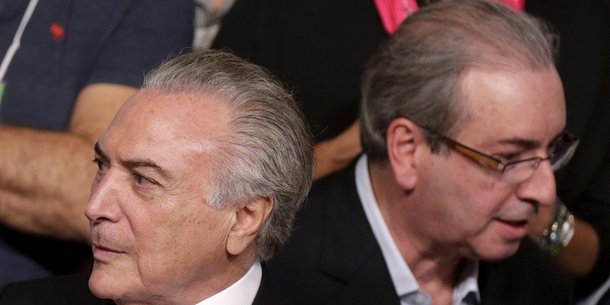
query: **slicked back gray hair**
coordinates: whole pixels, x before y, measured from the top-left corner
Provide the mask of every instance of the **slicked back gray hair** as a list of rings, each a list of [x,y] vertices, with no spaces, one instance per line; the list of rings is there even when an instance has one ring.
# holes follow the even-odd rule
[[[548,68],[554,64],[557,45],[557,36],[551,32],[546,24],[524,13],[517,12],[502,4],[489,1],[458,0],[439,2],[425,7],[407,19],[393,36],[372,57],[363,76],[361,119],[361,133],[364,150],[372,161],[387,162],[386,131],[391,121],[399,117],[409,118],[422,129],[433,152],[438,152],[440,145],[438,134],[452,135],[468,117],[467,107],[463,107],[459,94],[461,75],[465,69],[480,66],[499,68],[540,70]]]
[[[227,104],[233,116],[229,124],[227,134],[216,141],[210,168],[211,193],[207,199],[208,204],[213,207],[242,206],[257,198],[268,197],[275,201],[274,207],[258,235],[256,241],[258,259],[268,259],[281,247],[290,235],[295,214],[306,196],[311,185],[313,166],[313,146],[309,128],[302,113],[291,96],[280,83],[264,70],[233,55],[220,51],[206,50],[185,54],[164,63],[145,77],[144,87],[174,92],[193,92],[216,97]]]

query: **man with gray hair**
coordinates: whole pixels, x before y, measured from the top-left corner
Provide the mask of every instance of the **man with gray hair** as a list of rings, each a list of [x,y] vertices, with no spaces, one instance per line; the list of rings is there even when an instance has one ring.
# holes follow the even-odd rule
[[[105,304],[111,300],[119,304],[285,304],[270,286],[261,262],[272,257],[287,239],[291,231],[293,219],[311,184],[313,151],[308,126],[290,94],[265,71],[232,55],[217,51],[200,51],[177,57],[163,64],[147,76],[143,88],[122,106],[109,127],[95,145],[95,163],[98,168],[85,213],[90,222],[94,263],[88,285],[94,297],[86,290],[85,278],[52,279],[9,286],[0,298],[0,304]]]
[[[565,110],[562,85],[554,65],[555,36],[536,19],[492,1],[439,1],[428,6],[408,18],[398,31],[371,59],[364,73],[361,130],[365,154],[352,167],[314,184],[307,204],[297,217],[295,235],[270,264],[271,273],[289,297],[301,304],[389,305],[544,304],[571,304],[570,287],[555,265],[527,236],[529,223],[541,206],[551,206],[555,201],[554,171],[569,161],[578,141],[565,132]]]

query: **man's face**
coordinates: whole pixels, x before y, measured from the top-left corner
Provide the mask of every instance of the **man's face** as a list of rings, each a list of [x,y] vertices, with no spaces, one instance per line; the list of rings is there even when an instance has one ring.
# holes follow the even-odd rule
[[[555,198],[555,183],[553,169],[548,161],[543,161],[530,178],[519,183],[507,182],[499,172],[491,170],[451,149],[447,153],[426,155],[427,161],[420,172],[418,195],[424,197],[425,206],[420,207],[419,219],[428,220],[422,227],[443,244],[448,245],[467,257],[487,259],[499,259],[512,255],[517,250],[521,238],[525,237],[528,231],[528,221],[537,214],[538,205],[551,205]],[[516,71],[476,68],[464,73],[460,89],[460,96],[470,117],[453,138],[463,144],[504,161],[513,161],[537,156],[546,157],[553,142],[563,130],[565,123],[565,111],[562,85],[554,68],[531,71],[526,70]]]
[[[201,102],[201,96],[185,94],[171,95],[147,88],[138,93],[121,109],[108,129],[101,137],[96,148],[96,160],[100,169],[92,185],[90,198],[85,213],[90,221],[94,265],[89,285],[96,296],[123,301],[156,301],[186,303],[201,300],[193,292],[204,293],[217,290],[216,283],[222,282],[227,256],[225,247],[232,216],[230,209],[213,209],[205,202],[209,193],[208,168],[215,137],[222,133],[229,118],[229,111],[213,97]],[[185,299],[173,299],[176,295]]]

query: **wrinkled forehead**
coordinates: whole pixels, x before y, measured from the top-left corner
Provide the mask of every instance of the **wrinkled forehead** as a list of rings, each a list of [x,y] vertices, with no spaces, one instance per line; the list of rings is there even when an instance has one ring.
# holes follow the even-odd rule
[[[146,143],[152,147],[165,145],[177,147],[194,146],[202,149],[226,133],[228,124],[231,119],[231,112],[223,101],[216,97],[199,93],[189,92],[184,93],[167,92],[156,89],[143,89],[127,101],[120,109],[106,132],[102,137],[101,142],[114,141],[121,142],[123,146],[135,143]]]
[[[231,112],[227,104],[220,98],[212,95],[199,92],[169,92],[157,89],[143,89],[126,102],[117,115],[117,119],[121,120],[123,117],[127,117],[123,121],[147,124],[151,126],[167,127],[173,129],[181,129],[180,133],[187,133],[190,131],[210,131],[214,130],[219,131],[232,119]]]

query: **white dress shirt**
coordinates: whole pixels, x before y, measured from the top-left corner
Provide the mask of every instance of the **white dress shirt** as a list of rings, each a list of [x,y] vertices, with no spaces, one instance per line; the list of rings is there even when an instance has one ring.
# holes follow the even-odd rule
[[[421,290],[418,283],[397,247],[384,220],[375,198],[370,179],[368,168],[367,155],[362,155],[358,161],[355,171],[355,177],[358,194],[363,206],[366,216],[382,252],[392,280],[398,296],[401,300],[401,305],[427,305],[431,304],[431,297]],[[461,277],[462,279],[454,289],[452,305],[468,305],[480,303],[480,298],[477,280],[478,270],[478,262],[470,262],[470,265],[465,267]]]
[[[262,277],[262,268],[259,261],[257,261],[242,278],[230,286],[218,293],[198,303],[197,305],[251,305],[258,291]]]

